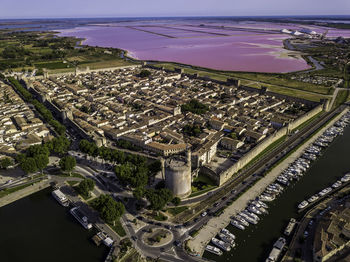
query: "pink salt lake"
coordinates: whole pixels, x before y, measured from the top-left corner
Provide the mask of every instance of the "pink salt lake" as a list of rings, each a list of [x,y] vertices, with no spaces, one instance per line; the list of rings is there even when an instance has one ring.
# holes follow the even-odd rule
[[[281,73],[302,70],[310,68],[299,52],[292,52],[283,48],[283,40],[290,36],[279,33],[281,26],[260,24],[236,25],[231,28],[221,28],[214,23],[212,28],[203,28],[198,25],[162,24],[146,24],[122,23],[116,24],[79,27],[72,29],[61,30],[61,36],[73,36],[85,39],[84,44],[92,46],[113,47],[127,50],[129,56],[137,59],[175,62],[222,70],[268,72],[277,72]],[[333,30],[332,36],[339,32]],[[349,31],[340,33],[349,35]]]

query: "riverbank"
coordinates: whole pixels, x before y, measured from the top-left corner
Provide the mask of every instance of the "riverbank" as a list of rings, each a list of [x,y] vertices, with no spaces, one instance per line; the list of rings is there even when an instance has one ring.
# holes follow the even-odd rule
[[[41,190],[46,188],[50,186],[49,181],[46,179],[39,182],[28,186],[24,188],[5,196],[1,198],[0,199],[0,207],[2,207],[18,200],[26,197]]]
[[[331,126],[346,113],[350,109],[346,108],[346,109],[333,119],[325,126],[322,128],[287,158],[280,163],[265,176],[261,179],[253,186],[247,191],[243,194],[228,207],[224,211],[220,216],[212,218],[199,232],[194,238],[188,241],[188,246],[192,251],[201,255],[203,254],[205,246],[210,240],[213,237],[223,228],[227,226],[230,222],[231,218],[230,217],[236,214],[246,207],[247,203],[261,194],[263,190],[277,178],[283,170],[287,168],[290,163],[291,163],[299,157],[305,149],[307,147],[315,141],[327,128]]]

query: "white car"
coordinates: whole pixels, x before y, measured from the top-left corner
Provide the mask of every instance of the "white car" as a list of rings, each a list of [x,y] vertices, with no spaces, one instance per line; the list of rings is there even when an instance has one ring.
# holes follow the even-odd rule
[[[203,217],[205,217],[207,214],[207,212],[204,212],[200,215]]]

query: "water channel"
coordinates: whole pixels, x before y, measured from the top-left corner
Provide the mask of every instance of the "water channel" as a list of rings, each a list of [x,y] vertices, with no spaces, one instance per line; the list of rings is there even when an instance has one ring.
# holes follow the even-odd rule
[[[339,136],[334,141],[311,166],[302,178],[298,181],[290,185],[275,201],[268,203],[269,207],[269,215],[261,216],[261,219],[257,225],[251,225],[243,231],[237,229],[230,225],[228,228],[232,233],[236,235],[236,247],[229,252],[225,252],[221,257],[217,256],[208,252],[204,252],[204,257],[216,261],[242,261],[246,262],[265,261],[269,254],[274,243],[283,232],[291,217],[299,218],[303,215],[298,214],[296,206],[303,200],[307,199],[312,195],[329,186],[347,172],[350,171],[350,126],[345,131],[343,136]]]
[[[95,246],[91,240],[94,233],[92,230],[88,231],[81,226],[69,212],[69,209],[61,206],[51,195],[51,189],[45,189],[8,205],[0,208],[0,248],[1,252],[0,259],[1,262],[21,262],[25,261],[36,262],[74,262],[78,261],[91,262],[96,262],[103,261],[108,253],[108,249],[102,245],[99,247]]]

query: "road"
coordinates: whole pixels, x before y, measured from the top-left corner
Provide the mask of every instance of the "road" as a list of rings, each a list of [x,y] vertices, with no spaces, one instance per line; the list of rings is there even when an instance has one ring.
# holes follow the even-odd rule
[[[235,178],[227,182],[212,194],[204,196],[200,199],[200,203],[194,207],[195,213],[188,212],[184,212],[177,218],[179,222],[186,222],[208,207],[213,206],[214,202],[220,201],[219,207],[211,210],[213,212],[217,211],[219,208],[224,206],[229,199],[222,200],[223,197],[231,197],[231,191],[236,190],[238,191],[249,186],[256,178],[261,175],[274,165],[277,162],[299,145],[306,139],[311,136],[314,132],[344,108],[342,107],[341,109],[323,114],[322,119],[316,119],[306,127],[301,130],[297,133],[292,134],[282,143],[268,153],[258,161],[249,167],[244,169],[235,176]],[[193,199],[193,203],[197,202],[197,199]],[[192,203],[189,201],[185,203]]]

